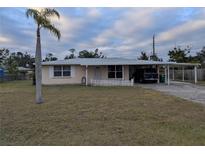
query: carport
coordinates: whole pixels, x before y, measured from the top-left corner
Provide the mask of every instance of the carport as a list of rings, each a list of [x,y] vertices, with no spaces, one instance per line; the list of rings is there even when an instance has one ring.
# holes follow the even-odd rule
[[[164,69],[165,81],[166,84],[170,85],[170,80],[175,80],[175,75],[174,71],[177,67],[177,69],[181,69],[182,75],[182,79],[180,80],[184,82],[185,80],[185,74],[184,72],[186,68],[192,68],[194,71],[194,82],[196,85],[197,81],[197,68],[201,65],[197,63],[166,63],[168,64],[164,64],[158,65],[157,69],[158,67],[158,75],[160,75],[160,67],[162,67]],[[170,77],[170,71],[172,71],[172,77]],[[159,81],[158,82],[159,84]]]
[[[159,85],[160,81],[160,76],[163,75],[164,75],[165,79],[165,84],[170,85],[170,81],[173,80],[175,80],[175,75],[174,70],[176,69],[181,70],[181,76],[182,76],[180,80],[183,82],[185,82],[185,71],[187,68],[195,70],[194,71],[194,80],[193,78],[194,83],[197,83],[197,68],[201,65],[197,63],[182,63],[170,62],[152,61],[139,61],[142,62],[134,65],[129,65],[130,68],[135,67],[143,69],[144,67],[148,67],[155,68],[158,76],[157,84],[158,83]],[[131,75],[133,71],[130,71],[130,73]],[[138,71],[137,73],[139,73]],[[178,80],[179,82],[179,79]]]

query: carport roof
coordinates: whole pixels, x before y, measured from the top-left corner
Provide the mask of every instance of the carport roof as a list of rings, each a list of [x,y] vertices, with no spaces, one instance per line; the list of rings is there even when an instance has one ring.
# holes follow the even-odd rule
[[[100,65],[181,65],[192,66],[196,66],[200,64],[186,63],[167,62],[156,61],[144,60],[131,59],[121,58],[75,58],[73,59],[64,60],[50,61],[46,62],[42,62],[42,65],[91,65],[95,66]]]

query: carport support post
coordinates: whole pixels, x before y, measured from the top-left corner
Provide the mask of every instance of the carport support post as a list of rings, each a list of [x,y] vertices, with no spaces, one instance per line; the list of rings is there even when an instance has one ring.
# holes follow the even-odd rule
[[[88,84],[88,65],[86,65],[86,87]]]
[[[165,66],[164,70],[165,72],[164,71],[165,75],[165,83],[167,83],[167,66],[165,64],[164,68]]]
[[[167,69],[168,69],[167,74],[167,84],[170,85],[170,68],[168,64]]]
[[[184,67],[182,67],[182,81],[184,81]]]
[[[174,77],[174,67],[172,67],[172,80],[176,79]]]
[[[124,69],[125,66],[123,64],[122,69],[123,75],[122,73],[123,77],[122,77],[124,81],[125,79],[125,70],[124,72],[125,68]]]
[[[195,77],[194,75],[195,79],[195,85],[197,82],[197,66],[194,66],[194,71]]]
[[[157,70],[158,78],[157,82],[159,85],[160,81],[160,67],[161,66],[157,65]]]

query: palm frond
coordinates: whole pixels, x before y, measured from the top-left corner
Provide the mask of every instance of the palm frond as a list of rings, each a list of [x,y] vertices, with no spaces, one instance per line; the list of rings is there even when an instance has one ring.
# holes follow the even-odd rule
[[[58,39],[59,40],[61,36],[61,33],[60,32],[54,25],[50,24],[47,25],[47,24],[43,25],[42,24],[42,28],[43,28],[48,30],[55,35]]]
[[[51,21],[49,19],[42,16],[39,17],[40,29],[42,26],[42,28],[46,25],[51,25]]]
[[[31,17],[35,20],[38,25],[38,28],[43,28],[48,30],[52,33],[59,39],[60,39],[61,35],[60,31],[52,24],[51,23],[50,19],[48,18],[52,16],[57,16],[58,18],[60,17],[59,13],[54,9],[46,8],[39,11],[35,9],[27,9],[26,14],[27,17]]]
[[[41,13],[42,13],[43,16],[48,17],[56,16],[56,17],[60,18],[60,15],[57,10],[49,8],[44,8]]]
[[[33,17],[36,21],[40,13],[38,10],[32,9],[27,9],[26,14],[27,18],[32,17]]]

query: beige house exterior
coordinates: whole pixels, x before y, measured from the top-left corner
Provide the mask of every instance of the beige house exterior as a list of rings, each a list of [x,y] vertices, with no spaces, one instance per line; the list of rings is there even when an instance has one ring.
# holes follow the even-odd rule
[[[42,69],[42,84],[44,85],[63,84],[81,84],[82,82],[82,78],[85,77],[86,77],[86,66],[74,65],[70,65],[71,67],[71,75],[69,76],[65,76],[55,77],[54,74],[54,66],[43,66]],[[88,84],[90,84],[91,79],[108,80],[108,67],[106,66],[88,66],[87,70],[88,74]],[[125,65],[123,65],[123,76],[122,80],[129,80],[129,67]]]
[[[147,61],[131,59],[115,58],[76,58],[74,59],[64,60],[45,62],[42,63],[42,85],[56,85],[75,84],[79,84],[92,85],[93,83],[99,85],[106,85],[110,84],[115,85],[133,85],[132,74],[133,70],[131,70],[132,66],[140,68],[148,67],[152,67],[156,68],[158,75],[158,84],[159,80],[160,71],[164,70],[164,74],[166,79],[165,83],[170,84],[170,67],[174,69],[176,67],[180,66],[184,69],[185,66],[193,66],[195,71],[195,84],[197,81],[197,74],[196,72],[198,64],[187,64],[183,63],[165,62]]]

